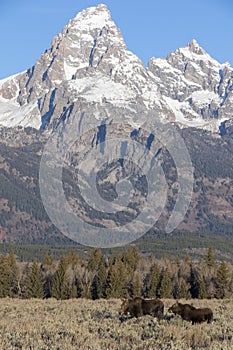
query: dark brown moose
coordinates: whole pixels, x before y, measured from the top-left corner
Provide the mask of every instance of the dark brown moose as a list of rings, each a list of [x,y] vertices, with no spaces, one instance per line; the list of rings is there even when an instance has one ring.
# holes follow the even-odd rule
[[[196,308],[193,306],[188,304],[184,304],[180,303],[178,301],[168,309],[168,312],[172,312],[176,315],[177,314],[181,316],[184,320],[190,321],[193,323],[192,324],[205,322],[210,323],[213,319],[213,311],[209,308]]]
[[[144,299],[140,297],[136,297],[133,299],[124,299],[119,312],[120,316],[129,314],[128,313],[133,317],[139,317],[145,315],[150,315],[156,317],[160,320],[163,316],[164,312],[164,305],[162,301],[158,299]]]

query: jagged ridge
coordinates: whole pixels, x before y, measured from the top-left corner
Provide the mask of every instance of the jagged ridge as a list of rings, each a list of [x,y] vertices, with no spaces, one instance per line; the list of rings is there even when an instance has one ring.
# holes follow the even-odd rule
[[[89,103],[93,102],[100,103],[104,100],[112,104],[111,115],[114,120],[114,109],[123,106],[127,108],[133,103],[137,109],[153,110],[159,119],[178,122],[182,126],[198,127],[210,130],[218,133],[220,124],[231,119],[233,103],[232,96],[233,78],[233,71],[229,64],[220,64],[212,58],[193,40],[188,45],[169,54],[166,59],[152,58],[146,69],[138,57],[128,51],[120,31],[112,20],[110,13],[105,4],[86,9],[81,12],[64,27],[63,31],[52,40],[51,46],[37,61],[33,67],[24,72],[0,81],[0,124],[8,127],[21,126],[30,126],[37,129],[44,128],[55,119],[59,120],[67,109],[76,104],[82,99]],[[128,120],[133,124],[142,125],[145,121],[140,118],[136,120]]]

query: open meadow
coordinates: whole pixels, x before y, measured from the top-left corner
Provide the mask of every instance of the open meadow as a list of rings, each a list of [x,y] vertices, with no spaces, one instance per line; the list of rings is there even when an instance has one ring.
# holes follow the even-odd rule
[[[83,350],[129,350],[166,350],[170,349],[183,350],[195,349],[222,350],[233,350],[233,300],[226,299],[222,300],[194,300],[186,301],[198,307],[211,307],[214,313],[214,321],[210,324],[204,323],[192,326],[190,322],[184,321],[178,316],[174,317],[168,313],[168,308],[173,304],[175,300],[163,300],[165,305],[165,319],[159,322],[148,315],[140,318],[120,319],[118,313],[121,303],[121,299],[100,300],[78,299],[62,300],[50,299],[42,300],[36,299],[26,300],[5,298],[0,300],[0,349],[5,350],[21,349],[26,350],[68,350],[72,349]]]

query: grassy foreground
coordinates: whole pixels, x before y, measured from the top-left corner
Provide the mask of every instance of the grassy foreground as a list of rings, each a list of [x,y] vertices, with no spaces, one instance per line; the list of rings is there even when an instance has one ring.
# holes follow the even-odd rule
[[[214,322],[210,324],[205,323],[193,326],[188,322],[181,320],[179,316],[165,319],[159,323],[148,315],[138,319],[133,318],[123,322],[119,320],[118,311],[122,301],[117,299],[95,301],[83,299],[73,299],[62,301],[58,301],[54,299],[41,300],[35,299],[29,300],[7,299],[0,299],[0,349],[5,350],[17,349],[34,350],[68,350],[72,349],[83,350],[134,350],[166,350],[170,349],[183,350],[195,349],[222,350],[233,350],[233,300],[193,300],[189,302],[198,307],[211,307],[214,312]],[[172,300],[165,300],[165,316],[168,309],[175,301]]]

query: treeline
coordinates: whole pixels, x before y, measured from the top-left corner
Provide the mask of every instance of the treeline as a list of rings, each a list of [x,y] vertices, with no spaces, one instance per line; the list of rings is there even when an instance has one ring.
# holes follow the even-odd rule
[[[82,297],[94,299],[105,298],[111,298],[132,297],[140,295],[150,298],[154,297],[165,298],[227,298],[233,296],[233,265],[224,261],[217,262],[212,248],[207,249],[205,256],[198,261],[192,261],[187,253],[183,259],[166,257],[157,261],[154,257],[147,258],[142,257],[136,247],[130,247],[123,252],[106,257],[100,249],[91,249],[88,259],[81,259],[75,251],[62,255],[59,261],[55,260],[52,256],[46,254],[41,263],[34,261],[33,263],[17,262],[13,252],[0,258],[0,297],[37,298],[48,298],[53,297],[59,299],[77,298]]]

